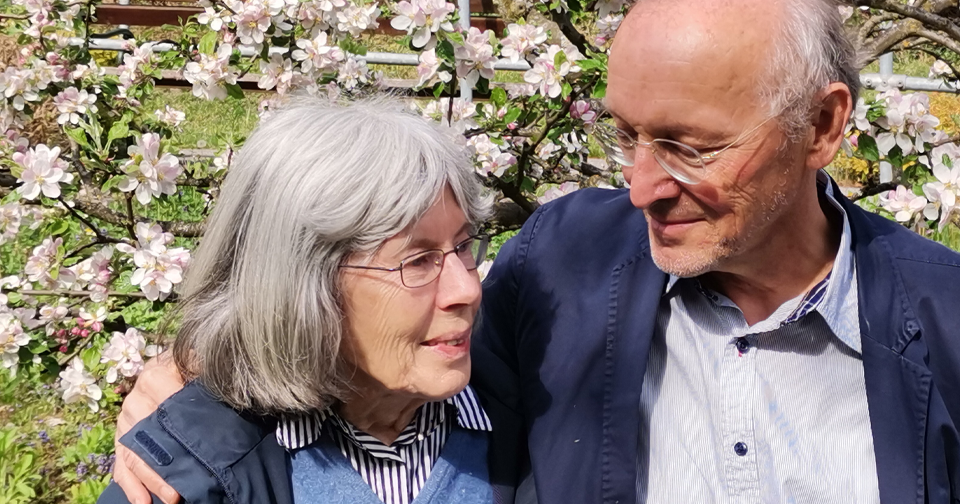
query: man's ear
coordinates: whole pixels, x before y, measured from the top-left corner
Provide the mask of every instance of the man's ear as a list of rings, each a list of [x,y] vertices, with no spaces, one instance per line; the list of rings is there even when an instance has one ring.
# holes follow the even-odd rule
[[[853,107],[851,91],[844,83],[833,82],[820,91],[815,98],[816,102],[819,106],[815,106],[811,118],[813,130],[813,138],[807,152],[807,169],[818,170],[826,166],[833,161],[844,138],[845,129]]]

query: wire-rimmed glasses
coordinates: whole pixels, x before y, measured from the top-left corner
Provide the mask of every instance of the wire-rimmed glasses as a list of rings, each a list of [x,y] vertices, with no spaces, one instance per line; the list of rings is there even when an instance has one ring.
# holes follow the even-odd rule
[[[596,138],[608,157],[613,161],[624,166],[634,166],[637,146],[650,149],[656,161],[671,177],[683,183],[693,185],[700,183],[708,175],[707,165],[715,160],[719,155],[738,144],[742,139],[755,131],[776,116],[771,116],[749,130],[743,132],[731,143],[723,148],[704,153],[684,143],[668,139],[659,138],[646,142],[628,134],[612,124],[598,122],[595,126],[594,133]]]
[[[473,235],[454,246],[452,250],[431,249],[420,252],[403,259],[398,267],[391,268],[357,265],[340,265],[345,268],[373,270],[393,272],[399,271],[403,285],[409,288],[422,287],[429,284],[438,278],[441,272],[447,255],[455,253],[457,257],[468,271],[476,270],[486,259],[486,253],[489,243],[489,237],[485,235]]]

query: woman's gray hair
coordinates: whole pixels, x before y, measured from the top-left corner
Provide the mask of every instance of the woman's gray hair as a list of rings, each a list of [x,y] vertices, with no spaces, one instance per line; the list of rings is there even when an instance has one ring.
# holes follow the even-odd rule
[[[768,103],[772,114],[778,114],[780,127],[788,137],[795,139],[801,137],[810,122],[811,101],[816,93],[832,82],[842,82],[849,88],[855,105],[859,96],[860,82],[855,48],[846,35],[836,0],[783,0],[784,16],[772,49],[771,61],[766,74],[760,78],[760,99]]]
[[[274,414],[320,410],[340,398],[347,385],[339,356],[343,332],[339,290],[340,266],[350,254],[375,251],[381,243],[415,223],[433,204],[447,185],[470,222],[478,226],[488,215],[490,205],[463,146],[452,133],[404,109],[399,98],[375,98],[344,104],[302,99],[272,113],[254,131],[237,154],[184,283],[180,326],[172,350],[179,369],[188,377],[199,377],[210,390],[235,408]]]

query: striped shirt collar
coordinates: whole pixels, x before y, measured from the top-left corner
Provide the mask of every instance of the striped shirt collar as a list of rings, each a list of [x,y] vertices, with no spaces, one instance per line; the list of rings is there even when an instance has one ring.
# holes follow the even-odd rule
[[[463,391],[443,401],[426,404],[420,408],[412,421],[400,434],[394,444],[408,444],[419,438],[427,437],[444,420],[448,407],[455,408],[457,421],[461,428],[473,430],[492,431],[492,425],[472,388],[468,385]],[[365,449],[372,448],[381,443],[371,436],[360,431],[329,408],[320,412],[285,417],[280,420],[276,433],[278,443],[286,449],[295,450],[309,445],[318,439],[324,426],[333,424],[353,443]],[[387,458],[392,458],[389,453],[383,453]]]
[[[859,323],[858,296],[855,259],[852,248],[852,233],[848,216],[835,195],[831,178],[823,169],[817,173],[818,188],[842,217],[843,226],[839,248],[832,268],[826,277],[800,298],[789,301],[786,304],[796,303],[796,307],[777,325],[783,325],[791,323],[814,311],[818,312],[824,319],[832,331],[841,341],[858,354],[862,353]],[[698,291],[717,305],[737,308],[735,304],[726,297],[705,288],[697,281]],[[665,293],[670,293],[681,278],[671,274],[666,285]],[[763,324],[768,321],[764,321],[757,324]]]

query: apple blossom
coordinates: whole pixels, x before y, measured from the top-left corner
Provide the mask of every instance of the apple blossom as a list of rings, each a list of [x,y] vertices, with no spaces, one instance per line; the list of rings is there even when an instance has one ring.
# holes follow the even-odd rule
[[[923,210],[927,207],[928,203],[927,199],[922,196],[918,196],[909,191],[903,185],[899,185],[896,189],[880,195],[880,203],[883,208],[895,215],[895,219],[899,222],[909,222],[913,217],[915,213]]]
[[[575,182],[569,181],[563,183],[558,186],[547,189],[541,197],[537,198],[538,203],[542,205],[563,196],[571,193],[579,189],[579,185]]]
[[[269,60],[261,60],[259,63],[261,76],[258,82],[258,88],[268,90],[276,88],[278,94],[283,94],[290,88],[294,75],[292,69],[292,61],[284,57],[283,54],[275,52],[271,54]]]
[[[136,145],[128,146],[128,153],[130,160],[121,167],[125,173],[120,180],[117,187],[123,192],[135,191],[137,199],[141,204],[146,205],[154,198],[164,194],[169,195],[176,193],[175,180],[183,171],[178,158],[168,153],[159,156],[160,146],[160,136],[155,133],[146,133],[136,140]]]
[[[156,110],[155,113],[158,121],[171,127],[178,128],[185,119],[185,113],[169,106],[171,105],[165,105],[164,110]]]
[[[0,348],[2,348],[2,353],[0,353],[0,363],[2,363],[3,367],[10,370],[11,377],[15,376],[19,360],[19,355],[20,348],[29,344],[30,338],[28,334],[24,332],[19,319],[13,313],[0,313]]]
[[[54,104],[60,113],[57,120],[58,124],[64,125],[68,122],[75,125],[79,123],[80,115],[85,114],[88,110],[91,112],[97,112],[96,101],[96,94],[90,94],[84,90],[79,90],[72,86],[59,93],[54,99]]]
[[[449,32],[455,31],[448,17],[456,11],[456,6],[444,0],[416,0],[410,1],[404,0],[394,5],[397,16],[391,20],[391,27],[401,31],[406,31],[408,35],[412,35],[412,45],[416,48],[426,47],[434,38],[433,34],[441,30]]]
[[[59,159],[60,147],[49,148],[45,144],[40,144],[24,153],[13,153],[12,160],[24,168],[19,178],[23,183],[19,189],[22,196],[29,200],[34,200],[42,193],[47,198],[58,198],[61,194],[60,183],[70,183],[73,179],[73,175],[65,171],[68,166],[66,161]]]
[[[228,66],[233,49],[232,44],[220,44],[215,55],[199,54],[199,61],[190,61],[185,67],[183,73],[185,79],[193,85],[192,91],[195,97],[203,97],[209,100],[226,98],[227,94],[226,85],[236,85],[236,76]]]
[[[941,230],[949,222],[958,209],[958,196],[960,196],[960,165],[956,165],[951,169],[941,162],[934,166],[932,171],[937,180],[923,184],[922,190],[935,209],[939,208],[940,217],[939,226]],[[937,217],[932,210],[926,216],[931,220]]]
[[[312,39],[301,39],[297,40],[296,44],[299,49],[293,51],[291,55],[294,60],[301,61],[301,70],[306,73],[315,70],[321,72],[335,68],[337,64],[345,59],[345,55],[339,47],[326,45],[327,41],[327,34],[322,32]]]
[[[462,45],[455,46],[456,69],[458,77],[464,79],[464,84],[473,87],[481,77],[491,80],[495,74],[494,66],[498,60],[493,54],[494,50],[490,42],[491,30],[482,32],[475,27],[470,27]]]
[[[63,399],[65,403],[69,404],[77,402],[84,402],[91,410],[95,412],[99,411],[99,405],[98,401],[102,398],[102,392],[93,376],[85,370],[82,362],[79,357],[74,357],[65,369],[60,372],[60,387],[63,391]]]
[[[374,29],[379,26],[377,19],[380,14],[380,9],[376,4],[367,6],[349,5],[337,13],[337,29],[342,32],[347,32],[356,37],[360,36],[361,32]]]
[[[117,381],[119,374],[128,379],[139,375],[143,368],[144,363],[143,359],[146,343],[144,336],[136,328],[130,327],[125,333],[113,332],[111,340],[102,352],[101,363],[110,363],[105,380],[109,383],[113,383]]]
[[[555,98],[561,94],[563,77],[575,69],[568,56],[564,50],[564,60],[559,67],[556,66],[557,56],[562,50],[560,46],[551,44],[546,53],[542,54],[536,59],[532,68],[524,73],[524,78],[527,83],[539,85],[539,90],[542,95],[546,97]]]
[[[547,34],[542,26],[528,25],[523,25],[512,23],[507,26],[508,36],[501,41],[502,47],[501,52],[501,56],[515,63],[519,61],[534,49],[547,40]]]
[[[949,77],[953,75],[953,71],[945,61],[937,59],[933,64],[930,69],[929,74],[929,78],[945,77]]]
[[[88,311],[82,306],[79,311],[79,315],[76,320],[78,327],[91,330],[94,332],[102,331],[103,327],[103,323],[106,319],[107,311],[105,307],[99,305],[93,313]]]
[[[449,82],[452,76],[448,71],[438,71],[441,64],[441,60],[437,57],[435,47],[431,49],[421,52],[419,58],[419,63],[416,68],[418,76],[417,88],[426,85],[434,85],[436,81]]]

